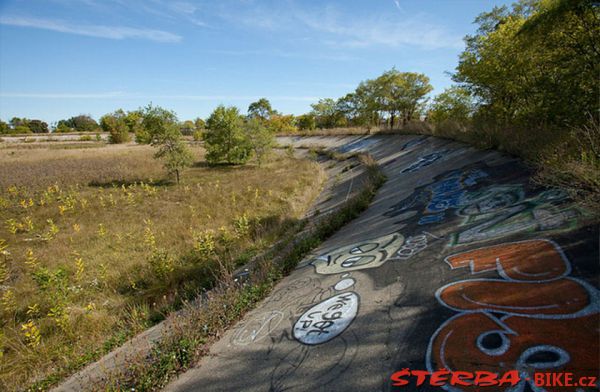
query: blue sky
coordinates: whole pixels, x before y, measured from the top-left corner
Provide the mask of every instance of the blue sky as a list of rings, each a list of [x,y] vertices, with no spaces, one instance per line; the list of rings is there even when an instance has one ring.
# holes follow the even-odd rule
[[[452,83],[447,71],[452,72],[463,47],[462,37],[475,31],[473,20],[479,13],[509,2],[504,0],[419,0],[310,1],[292,0],[255,1],[251,0],[173,0],[0,0],[0,118],[6,121],[14,116],[40,119],[50,122],[80,114],[90,114],[95,118],[119,108],[133,110],[150,102],[175,111],[181,120],[207,116],[218,104],[235,105],[245,112],[249,102],[267,96],[275,109],[287,113],[300,114],[310,110],[310,104],[321,98],[337,98],[352,90],[362,80],[375,77],[394,66],[401,71],[423,72],[430,77],[436,94]]]

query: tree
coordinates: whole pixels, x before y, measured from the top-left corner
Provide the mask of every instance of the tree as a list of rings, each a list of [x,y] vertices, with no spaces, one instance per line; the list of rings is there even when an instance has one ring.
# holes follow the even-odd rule
[[[34,119],[33,120],[29,120],[28,126],[32,133],[48,133],[49,131],[48,125],[47,123],[40,120]]]
[[[61,130],[58,132],[65,132],[68,127],[69,131],[84,132],[97,132],[100,128],[98,124],[91,116],[82,114],[77,116],[72,117],[66,120],[60,120],[57,126]]]
[[[237,108],[219,105],[212,113],[207,121],[207,130],[203,135],[207,152],[206,158],[209,163],[225,162],[231,164],[244,163],[250,158],[251,150],[250,144],[243,130],[243,120]]]
[[[256,118],[250,118],[245,125],[246,134],[251,148],[256,158],[259,165],[260,166],[265,158],[271,150],[274,144],[275,140],[273,132],[269,128],[265,126],[264,122]]]
[[[183,135],[191,135],[196,131],[196,127],[194,122],[190,120],[187,120],[180,124],[180,130]]]
[[[467,89],[457,86],[452,86],[435,97],[428,113],[428,120],[435,124],[439,124],[450,120],[462,124],[466,124],[470,121],[475,108],[472,96]]]
[[[298,116],[296,121],[297,125],[300,130],[312,130],[316,129],[316,121],[314,115],[309,113],[310,114],[305,114]]]
[[[380,105],[379,109],[389,112],[390,118],[390,127],[393,128],[396,115],[400,116],[403,125],[412,120],[412,118],[419,114],[425,102],[425,96],[434,89],[429,83],[429,78],[424,74],[409,72],[400,72],[395,69],[386,72],[376,79],[375,83],[376,87],[376,95]]]
[[[8,124],[9,123],[3,122],[5,121],[0,120],[0,134],[9,134],[10,132],[10,128]]]
[[[311,104],[312,110],[311,114],[315,117],[316,121],[317,127],[322,128],[332,128],[336,126],[339,115],[338,111],[336,109],[336,100],[329,98],[324,99],[320,99],[316,104]]]
[[[143,109],[140,109],[141,119],[141,126],[139,130],[136,134],[136,142],[143,144],[152,144],[156,138],[160,137],[163,133],[168,132],[172,127],[177,125],[177,117],[174,112],[170,111],[158,106],[153,106],[151,103]]]
[[[143,115],[141,110],[133,110],[135,111],[130,111],[125,114],[124,120],[128,127],[130,132],[136,135],[143,130],[142,123],[143,119]]]
[[[272,107],[269,101],[265,98],[262,98],[257,101],[250,104],[248,108],[248,118],[258,118],[264,120],[269,120],[272,114],[276,114]]]
[[[194,121],[195,126],[197,131],[200,131],[206,128],[206,124],[204,120],[201,118],[196,118]]]
[[[597,114],[600,90],[600,7],[595,6],[592,1],[578,0],[522,0],[511,7],[498,7],[477,17],[476,22],[479,26],[476,34],[465,37],[466,49],[460,56],[454,80],[470,90],[480,103],[477,118],[500,127],[515,126],[540,128],[574,126],[580,126],[586,122],[589,114]]]
[[[66,120],[59,120],[54,130],[54,132],[59,133],[66,133],[71,132],[74,130],[72,128],[67,125]]]
[[[120,109],[112,113],[104,115],[100,120],[100,125],[103,131],[109,133],[109,142],[115,144],[127,142],[130,140],[129,130],[129,126],[127,125],[126,116],[125,112]]]
[[[273,134],[281,134],[292,133],[296,131],[297,129],[295,125],[295,116],[291,115],[273,114],[268,121],[263,121]]]
[[[175,123],[168,123],[158,132],[154,133],[152,141],[152,145],[158,148],[154,156],[157,159],[163,159],[165,168],[170,175],[175,173],[177,184],[180,184],[180,173],[185,167],[189,167],[193,162],[193,156],[190,150],[181,138],[181,132]]]

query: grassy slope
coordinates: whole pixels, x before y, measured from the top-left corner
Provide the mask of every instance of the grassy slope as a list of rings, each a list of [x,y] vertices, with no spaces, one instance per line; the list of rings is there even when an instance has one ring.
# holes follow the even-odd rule
[[[324,175],[314,162],[279,157],[263,166],[209,168],[202,164],[202,150],[194,148],[199,164],[184,173],[183,184],[177,186],[155,180],[165,176],[161,166],[151,158],[152,149],[144,146],[113,146],[109,147],[67,150],[36,150],[0,149],[0,208],[1,217],[0,236],[8,246],[0,257],[0,263],[6,272],[0,293],[3,356],[0,367],[0,384],[5,389],[17,389],[34,380],[67,373],[162,318],[185,300],[196,295],[200,287],[208,288],[215,284],[223,270],[234,268],[274,242],[303,212],[319,191]]]

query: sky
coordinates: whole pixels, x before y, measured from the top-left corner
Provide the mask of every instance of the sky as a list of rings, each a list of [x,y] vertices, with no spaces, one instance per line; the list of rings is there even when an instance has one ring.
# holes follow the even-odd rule
[[[250,102],[267,97],[277,111],[299,115],[310,110],[310,104],[321,98],[337,98],[353,91],[360,81],[373,78],[394,67],[399,71],[420,72],[428,76],[436,94],[452,84],[449,73],[453,72],[464,44],[461,38],[476,31],[473,21],[479,13],[510,2],[505,0],[345,0],[334,1],[290,0],[0,0],[0,119],[6,121],[13,117],[38,118],[50,123],[79,114],[90,114],[96,119],[119,108],[133,110],[151,103],[175,111],[181,120],[205,117],[219,104],[238,106],[244,114]]]

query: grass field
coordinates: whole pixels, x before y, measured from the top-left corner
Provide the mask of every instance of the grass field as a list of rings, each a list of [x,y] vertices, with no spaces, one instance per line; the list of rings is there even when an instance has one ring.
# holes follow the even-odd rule
[[[180,186],[167,181],[161,163],[152,159],[153,149],[146,146],[122,145],[85,148],[0,148],[0,313],[2,324],[0,335],[0,390],[17,390],[41,380],[51,383],[103,354],[136,333],[161,320],[171,311],[216,283],[223,272],[241,265],[270,245],[300,217],[320,190],[325,175],[316,163],[278,155],[261,167],[250,165],[243,167],[207,167],[200,147],[192,147],[197,163],[184,172]]]

